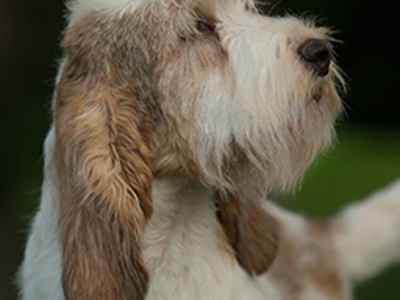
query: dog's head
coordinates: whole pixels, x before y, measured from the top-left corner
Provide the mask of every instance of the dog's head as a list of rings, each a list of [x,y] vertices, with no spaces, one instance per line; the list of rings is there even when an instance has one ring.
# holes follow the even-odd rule
[[[327,146],[332,138],[334,120],[342,107],[335,89],[338,73],[332,63],[332,49],[325,30],[291,17],[278,18],[264,17],[256,13],[252,0],[74,0],[69,2],[69,25],[62,45],[65,55],[58,82],[54,110],[57,141],[56,156],[60,181],[61,214],[60,225],[63,240],[64,258],[63,282],[67,299],[141,299],[145,293],[148,275],[141,256],[141,232],[146,221],[151,215],[151,183],[154,176],[183,175],[202,182],[216,189],[237,193],[257,188],[265,191],[274,188],[283,189],[295,185],[319,150]]]

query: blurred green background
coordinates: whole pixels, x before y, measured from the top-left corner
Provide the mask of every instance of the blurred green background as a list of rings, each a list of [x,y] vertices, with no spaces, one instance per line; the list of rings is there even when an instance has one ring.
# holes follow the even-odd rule
[[[344,42],[335,45],[338,55],[338,63],[346,71],[350,92],[345,98],[347,109],[347,118],[337,126],[339,139],[335,149],[317,160],[305,177],[303,189],[293,197],[282,197],[282,204],[312,216],[332,214],[350,201],[362,198],[374,190],[387,184],[400,175],[400,98],[398,94],[400,75],[398,25],[397,8],[370,0],[282,0],[264,8],[274,14],[288,12],[303,16],[317,16],[320,24],[332,27],[336,30],[336,37]],[[0,235],[0,300],[17,299],[14,284],[15,273],[21,260],[29,222],[38,204],[42,174],[42,144],[47,130],[51,122],[50,102],[58,59],[61,55],[58,47],[64,25],[63,16],[63,6],[61,0],[0,0],[0,81],[2,93],[0,97]],[[380,276],[358,287],[356,291],[357,300],[381,299],[400,300],[400,267],[393,267]]]

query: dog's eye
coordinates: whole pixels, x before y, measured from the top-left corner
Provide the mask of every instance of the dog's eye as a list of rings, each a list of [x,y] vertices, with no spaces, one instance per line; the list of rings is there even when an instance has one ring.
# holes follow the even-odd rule
[[[215,27],[203,20],[197,20],[197,22],[196,27],[198,31],[202,33],[213,32],[214,32]]]
[[[214,26],[208,22],[203,19],[198,19],[196,22],[196,27],[197,31],[193,30],[195,31],[188,33],[184,33],[180,34],[180,36],[181,40],[185,41],[189,41],[193,40],[197,37],[200,36],[199,33],[203,34],[207,34],[208,33],[213,34],[215,31],[215,26]]]

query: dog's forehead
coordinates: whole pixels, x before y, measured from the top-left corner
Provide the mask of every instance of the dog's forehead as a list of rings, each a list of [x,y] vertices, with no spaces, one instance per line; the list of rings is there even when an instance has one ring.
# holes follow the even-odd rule
[[[179,9],[191,8],[192,9],[199,9],[204,12],[213,13],[217,10],[224,9],[228,7],[245,8],[255,8],[255,0],[111,0],[67,0],[67,6],[69,9],[71,17],[73,18],[80,15],[94,11],[125,13],[134,12],[138,9],[145,7],[162,8],[169,8],[173,7]]]

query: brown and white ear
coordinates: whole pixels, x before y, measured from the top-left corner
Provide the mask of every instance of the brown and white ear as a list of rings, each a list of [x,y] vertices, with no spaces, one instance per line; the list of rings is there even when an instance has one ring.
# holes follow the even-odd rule
[[[60,203],[60,229],[63,254],[63,264],[62,281],[65,297],[70,300],[85,299],[107,300],[112,299],[144,299],[148,283],[148,273],[142,257],[141,248],[143,228],[152,211],[151,194],[152,172],[151,166],[153,154],[150,144],[152,128],[148,107],[138,99],[137,91],[117,73],[113,74],[113,67],[106,56],[114,54],[99,51],[90,42],[90,33],[83,35],[72,27],[64,42],[66,58],[57,88],[57,97],[54,109],[54,120],[56,131],[56,160],[59,179]],[[105,40],[98,41],[106,50]]]
[[[218,209],[217,214],[229,242],[235,251],[236,257],[240,265],[251,275],[258,275],[264,273],[270,266],[274,260],[277,254],[279,241],[277,222],[263,209],[258,201],[247,198],[243,199],[231,194],[225,195],[217,192],[216,201]]]

